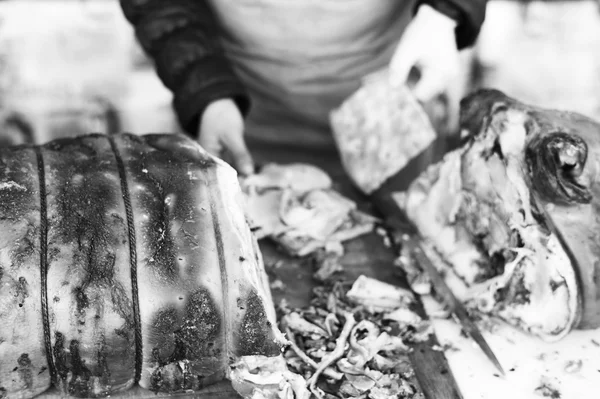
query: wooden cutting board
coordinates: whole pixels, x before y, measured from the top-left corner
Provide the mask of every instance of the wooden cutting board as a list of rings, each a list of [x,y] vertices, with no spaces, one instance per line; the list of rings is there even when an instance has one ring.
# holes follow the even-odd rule
[[[337,150],[328,148],[318,149],[290,148],[265,144],[255,146],[249,143],[256,162],[262,165],[269,162],[284,163],[301,162],[315,165],[326,171],[331,177],[337,190],[358,203],[360,210],[375,214],[370,198],[361,193],[353,184],[345,172]],[[391,249],[384,246],[381,238],[376,234],[362,236],[344,245],[346,253],[342,261],[348,279],[355,278],[362,274],[397,285],[407,287],[406,281],[397,274],[398,268],[391,265],[396,256]],[[279,278],[284,284],[283,290],[273,290],[274,302],[278,302],[284,297],[292,307],[302,307],[309,303],[316,281],[312,279],[313,269],[309,260],[290,258],[279,252],[272,244],[260,243],[266,265],[279,261],[281,266],[270,272],[270,279]],[[449,377],[449,368],[444,353],[430,349],[434,342],[429,342],[415,349],[412,360],[420,376],[420,382],[429,399],[461,398],[455,383]],[[404,170],[413,170],[430,157],[441,152],[447,145],[445,141],[434,141],[431,147],[410,163]]]
[[[396,285],[408,288],[406,280],[398,274],[398,268],[391,265],[396,256],[390,248],[385,247],[381,237],[374,233],[349,241],[345,246],[346,251],[342,261],[344,267],[343,278],[353,282],[358,276],[363,275],[381,280]],[[270,280],[279,279],[283,285],[278,289],[273,290],[274,299],[277,303],[284,298],[291,307],[303,307],[309,304],[312,294],[312,289],[318,284],[312,277],[314,270],[309,260],[305,259],[291,258],[281,254],[275,247],[267,244],[262,246],[264,258],[269,270]],[[438,342],[434,337],[431,341],[414,346],[411,358],[421,388],[428,399],[446,399],[461,398],[456,385],[452,379],[449,365],[443,353],[432,349]],[[427,318],[425,312],[420,308],[420,316]]]
[[[345,243],[345,253],[341,261],[344,267],[343,278],[353,282],[359,275],[364,275],[399,286],[410,289],[404,276],[399,274],[399,269],[393,265],[396,255],[393,249],[385,246],[382,237],[374,232]],[[310,260],[289,257],[279,251],[270,242],[262,242],[261,247],[271,281],[280,280],[282,284],[281,288],[273,290],[275,304],[284,298],[291,307],[302,307],[308,305],[312,296],[312,290],[318,283],[312,277],[314,270]],[[430,341],[414,346],[411,358],[421,388],[428,399],[447,399],[462,398],[447,361],[443,352],[431,349],[439,343],[433,335]],[[360,209],[373,214],[377,214],[368,197],[361,194],[355,189],[346,176],[334,173],[336,189],[356,201]],[[429,318],[423,308],[418,308],[418,314],[425,319]]]

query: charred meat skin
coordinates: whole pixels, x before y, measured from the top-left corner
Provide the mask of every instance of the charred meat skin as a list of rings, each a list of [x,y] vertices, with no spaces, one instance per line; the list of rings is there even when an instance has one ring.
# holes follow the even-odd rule
[[[228,165],[212,157],[190,139],[175,135],[93,135],[54,141],[44,146],[27,146],[0,149],[0,226],[5,233],[0,241],[0,316],[18,324],[0,323],[0,382],[2,396],[31,398],[54,385],[63,395],[77,397],[102,397],[124,391],[137,384],[152,391],[171,393],[197,390],[227,377],[231,363],[246,355],[278,356],[284,341],[276,327],[274,311],[258,245],[246,222],[236,173]]]
[[[44,148],[48,217],[48,250],[51,255],[48,259],[48,297],[58,299],[49,305],[50,333],[53,338],[61,335],[65,352],[64,371],[56,381],[63,392],[80,397],[105,396],[111,392],[127,389],[135,383],[135,330],[125,208],[120,190],[118,168],[108,140],[101,136],[89,136],[76,141],[65,139],[56,141]]]
[[[0,232],[0,312],[0,388],[0,397],[10,397],[16,393],[22,397],[34,396],[46,390],[50,385],[50,371],[48,365],[48,354],[44,345],[44,329],[40,310],[42,287],[42,280],[40,270],[40,192],[36,151],[28,147],[19,147],[10,150],[5,147],[0,149]]]

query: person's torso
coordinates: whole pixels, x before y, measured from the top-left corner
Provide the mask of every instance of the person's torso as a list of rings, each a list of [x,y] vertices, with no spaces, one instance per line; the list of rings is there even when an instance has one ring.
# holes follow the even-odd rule
[[[400,36],[411,17],[414,0],[210,0],[222,28],[222,41],[227,55],[232,61],[235,70],[248,89],[254,104],[247,120],[247,133],[250,139],[309,146],[333,146],[333,140],[329,132],[328,116],[331,109],[335,108],[358,87],[363,76],[387,65]]]

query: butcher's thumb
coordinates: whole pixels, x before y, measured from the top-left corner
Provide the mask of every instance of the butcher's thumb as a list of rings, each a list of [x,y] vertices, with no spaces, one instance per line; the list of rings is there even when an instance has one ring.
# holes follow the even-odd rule
[[[233,159],[233,163],[235,168],[240,174],[245,176],[250,175],[254,173],[254,163],[249,151],[244,141],[243,135],[232,135],[229,139],[227,144],[227,148]]]

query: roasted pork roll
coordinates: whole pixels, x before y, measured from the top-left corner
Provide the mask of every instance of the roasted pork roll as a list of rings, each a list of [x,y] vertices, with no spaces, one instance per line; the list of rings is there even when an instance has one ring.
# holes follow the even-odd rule
[[[141,136],[123,135],[92,135],[60,140],[43,145],[0,148],[0,397],[30,398],[54,386],[64,395],[79,397],[103,397],[123,391],[137,385],[155,392],[192,392],[231,376],[231,366],[249,356],[279,357],[285,341],[276,326],[276,319],[260,252],[248,225],[235,170],[207,153],[193,141],[180,135],[153,135]]]
[[[465,141],[460,148],[447,154],[442,162],[433,165],[411,184],[407,191],[395,197],[444,261],[439,264],[450,265],[457,290],[462,299],[479,310],[496,315],[513,325],[548,340],[558,340],[574,328],[598,328],[600,322],[600,123],[576,113],[541,109],[523,104],[495,90],[481,90],[464,99],[461,105],[461,126]],[[550,230],[544,215],[532,199],[534,192],[540,199],[578,261],[573,264],[561,242]]]

